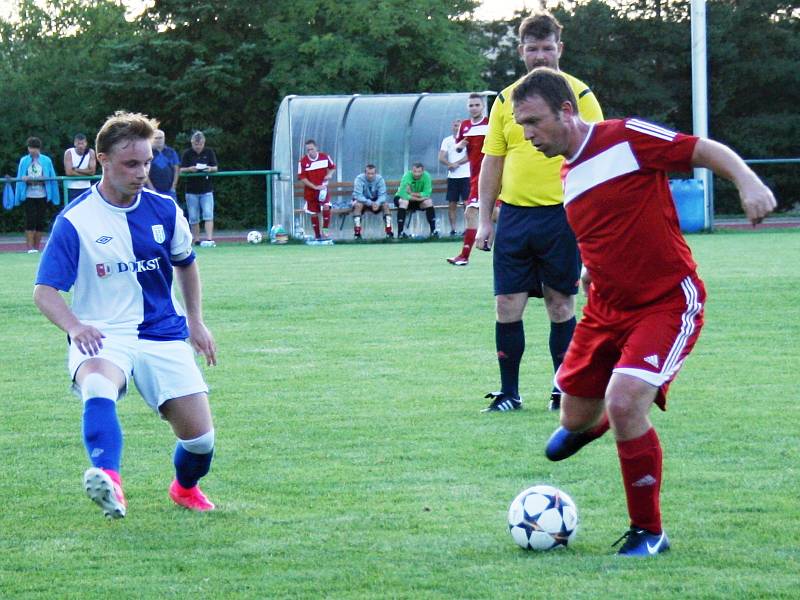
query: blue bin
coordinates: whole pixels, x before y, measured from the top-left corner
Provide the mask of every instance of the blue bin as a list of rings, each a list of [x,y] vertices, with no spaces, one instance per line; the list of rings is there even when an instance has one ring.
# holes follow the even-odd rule
[[[681,231],[685,233],[694,233],[703,230],[705,225],[705,211],[703,181],[698,179],[686,179],[684,180],[670,180],[670,187],[675,204],[679,220]]]

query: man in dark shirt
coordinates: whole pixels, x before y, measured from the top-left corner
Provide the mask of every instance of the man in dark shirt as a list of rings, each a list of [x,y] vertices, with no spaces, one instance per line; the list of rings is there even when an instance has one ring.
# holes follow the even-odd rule
[[[180,173],[180,159],[175,150],[165,144],[165,133],[160,129],[155,131],[152,142],[153,159],[151,163],[148,179],[148,186],[155,191],[168,195],[177,201],[176,188]]]
[[[212,247],[216,245],[213,239],[213,224],[214,202],[213,190],[210,176],[202,177],[188,177],[186,183],[186,200],[189,223],[191,227],[194,243],[206,247]],[[218,171],[217,160],[213,150],[205,146],[205,135],[200,131],[196,131],[191,138],[191,148],[186,150],[182,155],[180,173],[210,173]],[[199,224],[203,219],[206,239],[200,243]]]

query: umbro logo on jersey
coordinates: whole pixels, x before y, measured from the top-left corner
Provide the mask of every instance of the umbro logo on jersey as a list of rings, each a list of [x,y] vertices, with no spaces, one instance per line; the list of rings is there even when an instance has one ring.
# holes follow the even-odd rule
[[[109,236],[104,235],[95,240],[97,242],[95,243],[104,244],[102,245],[109,243],[113,238]]]
[[[659,368],[659,358],[656,354],[645,357],[643,360],[649,364],[656,368]]]

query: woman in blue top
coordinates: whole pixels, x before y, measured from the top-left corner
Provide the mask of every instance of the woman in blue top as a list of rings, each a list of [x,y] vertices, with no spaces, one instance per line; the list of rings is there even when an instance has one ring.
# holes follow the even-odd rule
[[[48,156],[41,154],[41,140],[36,137],[29,137],[27,143],[28,154],[21,158],[18,167],[17,178],[21,180],[17,182],[15,193],[15,206],[24,203],[25,207],[25,228],[27,248],[27,253],[38,253],[42,234],[46,226],[46,206],[47,200],[55,205],[60,204],[60,197],[57,184],[55,179],[56,175],[52,161]]]

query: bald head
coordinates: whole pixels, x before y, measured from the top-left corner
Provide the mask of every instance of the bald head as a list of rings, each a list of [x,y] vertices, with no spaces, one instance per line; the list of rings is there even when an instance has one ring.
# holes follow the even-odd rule
[[[153,135],[152,140],[152,146],[154,150],[163,151],[165,144],[165,135],[164,130],[156,129]]]

